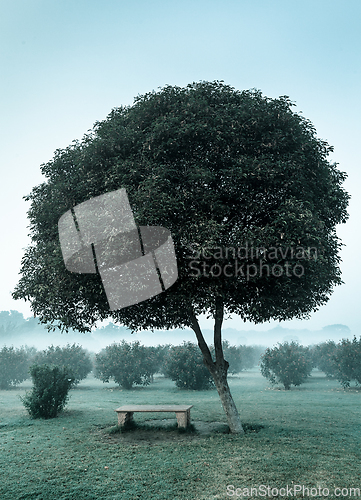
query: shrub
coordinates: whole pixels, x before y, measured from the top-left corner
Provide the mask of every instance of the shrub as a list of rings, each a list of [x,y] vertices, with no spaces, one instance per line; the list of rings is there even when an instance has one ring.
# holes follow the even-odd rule
[[[167,345],[159,345],[155,347],[150,347],[149,349],[153,350],[154,362],[154,373],[160,373],[165,375],[166,371],[166,361],[168,357],[171,346],[170,344],[165,344]]]
[[[230,345],[228,341],[223,341],[222,344],[224,354],[224,358],[228,361],[229,365],[228,374],[235,374],[239,373],[243,370],[249,369],[254,367],[258,362],[259,357],[262,349],[257,348],[253,346],[240,345],[238,346]],[[212,355],[215,348],[212,345]]]
[[[229,363],[229,367],[228,372],[230,374],[235,374],[241,372],[243,368],[243,358],[241,350],[241,346],[230,345],[229,341],[222,341],[222,346],[225,360]],[[213,345],[211,351],[214,358],[214,347]]]
[[[166,376],[175,382],[177,387],[186,389],[199,390],[203,390],[208,389],[214,386],[214,382],[210,373],[203,362],[203,357],[197,345],[190,342],[183,342],[182,346],[174,346],[170,348],[168,356],[166,360],[165,367]]]
[[[337,348],[335,355],[335,361],[337,368],[337,372],[336,377],[344,388],[349,387],[352,380],[354,380],[358,386],[361,382],[361,336],[358,341],[354,335],[353,340],[343,339]]]
[[[285,342],[282,344],[278,344],[278,347],[271,348],[267,348],[265,352],[261,357],[261,372],[263,376],[270,380],[272,384],[280,383],[283,384],[286,390],[290,389],[291,385],[299,386],[309,377],[312,370],[312,362],[310,353],[308,348],[300,345],[294,342]]]
[[[73,345],[68,344],[64,347],[56,346],[56,347],[52,345],[35,356],[35,363],[42,366],[43,364],[67,367],[71,371],[74,385],[78,384],[81,380],[85,379],[92,370],[93,366],[89,355],[85,349],[81,346],[74,343]]]
[[[4,346],[0,351],[0,389],[7,389],[20,383],[29,378],[28,368],[29,370],[29,356],[25,348],[21,347],[21,348],[8,347]]]
[[[74,381],[73,374],[68,368],[64,367],[44,365],[35,365],[30,366],[30,372],[33,382],[33,388],[31,392],[26,394],[21,400],[32,418],[45,418],[43,419],[55,418],[64,408],[68,400],[68,393]]]
[[[312,350],[312,355],[314,366],[326,374],[328,377],[333,378],[338,374],[338,369],[335,357],[338,347],[334,341],[329,341],[316,345]]]
[[[169,351],[170,345],[160,345],[156,346],[145,347],[147,354],[147,363],[151,377],[151,381],[153,381],[153,377],[155,373],[164,373],[164,363]]]
[[[130,389],[135,385],[148,385],[154,372],[154,358],[151,350],[144,346],[138,341],[132,343],[128,343],[124,340],[119,344],[113,344],[107,347],[96,355],[96,363],[95,376],[104,382],[108,382],[112,379],[125,389]]]

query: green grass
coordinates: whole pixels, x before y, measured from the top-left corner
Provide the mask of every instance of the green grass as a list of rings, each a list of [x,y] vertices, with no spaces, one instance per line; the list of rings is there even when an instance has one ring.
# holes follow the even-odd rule
[[[247,433],[243,436],[225,434],[199,435],[193,432],[180,434],[175,428],[151,428],[145,424],[145,420],[171,418],[175,414],[134,414],[138,428],[124,433],[114,433],[117,419],[114,409],[123,404],[192,404],[191,417],[193,421],[226,422],[217,391],[180,391],[169,379],[157,378],[150,386],[129,391],[122,390],[112,383],[106,384],[89,377],[73,390],[67,408],[58,418],[50,420],[30,420],[19,398],[32,386],[28,380],[18,388],[0,392],[0,500],[112,500],[154,499],[159,500],[248,498],[252,496],[227,496],[227,484],[239,488],[255,488],[262,485],[278,488],[298,484],[307,487],[328,488],[332,499],[334,488],[360,488],[361,390],[354,388],[343,390],[337,382],[327,380],[322,373],[316,372],[306,384],[288,391],[271,387],[256,369],[230,378],[229,383]],[[283,495],[270,498],[288,498]],[[356,498],[345,495],[339,498]]]

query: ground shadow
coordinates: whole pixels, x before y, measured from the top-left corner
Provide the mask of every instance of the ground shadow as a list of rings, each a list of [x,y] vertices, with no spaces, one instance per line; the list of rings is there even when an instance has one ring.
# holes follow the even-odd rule
[[[176,419],[164,419],[162,420],[149,420],[142,423],[133,422],[126,427],[113,426],[107,428],[97,429],[101,439],[110,442],[108,443],[141,444],[149,445],[163,442],[170,442],[191,441],[221,434],[230,434],[229,426],[222,422],[192,421],[191,425],[186,429],[178,429]],[[264,427],[263,425],[248,423],[243,423],[243,428],[246,434],[253,434],[261,431]]]

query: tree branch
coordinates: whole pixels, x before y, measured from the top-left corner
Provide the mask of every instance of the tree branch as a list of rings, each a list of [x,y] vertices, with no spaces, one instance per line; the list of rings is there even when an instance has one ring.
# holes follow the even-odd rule
[[[224,305],[223,300],[221,296],[217,296],[215,301],[216,309],[215,313],[214,334],[214,342],[216,361],[216,365],[219,366],[223,365],[224,361],[224,358],[222,346],[221,330],[223,321],[224,311]]]
[[[205,363],[209,366],[210,369],[214,369],[214,364],[210,350],[205,340],[201,330],[197,319],[193,311],[189,315],[191,323],[191,326],[196,335],[198,343],[198,345],[203,355]]]

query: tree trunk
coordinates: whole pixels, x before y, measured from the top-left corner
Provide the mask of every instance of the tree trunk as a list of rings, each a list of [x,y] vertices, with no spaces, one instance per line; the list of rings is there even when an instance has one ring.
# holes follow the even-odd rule
[[[237,408],[235,404],[228,385],[227,376],[227,372],[224,374],[222,373],[220,374],[216,372],[214,375],[211,371],[223,408],[225,412],[231,433],[244,433],[239,414]]]
[[[224,358],[223,354],[221,334],[221,328],[223,320],[223,302],[221,297],[216,297],[216,307],[214,331],[214,343],[216,359],[217,360],[213,361],[211,353],[202,333],[195,315],[191,314],[191,324],[197,338],[199,346],[203,355],[204,362],[212,376],[220,398],[223,408],[225,412],[231,433],[240,434],[244,433],[238,411],[231,394],[227,379],[227,375],[229,364]]]

